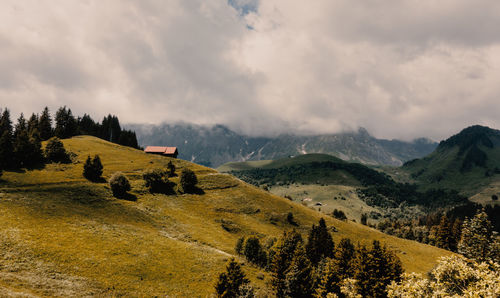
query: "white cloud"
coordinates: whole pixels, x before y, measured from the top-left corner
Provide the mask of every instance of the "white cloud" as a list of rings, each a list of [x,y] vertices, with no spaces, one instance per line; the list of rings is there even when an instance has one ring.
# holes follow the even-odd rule
[[[46,104],[54,111],[59,105],[68,105],[77,114],[89,113],[98,119],[108,113],[116,113],[123,122],[193,122],[201,124],[220,123],[254,134],[288,132],[331,132],[363,126],[378,136],[406,138],[428,136],[439,140],[474,122],[500,128],[498,97],[500,89],[497,79],[500,75],[500,4],[493,0],[396,1],[299,1],[281,0],[187,1],[177,0],[155,1],[68,1],[5,1],[0,14],[3,24],[0,29],[0,106],[11,108],[13,113],[40,111]]]

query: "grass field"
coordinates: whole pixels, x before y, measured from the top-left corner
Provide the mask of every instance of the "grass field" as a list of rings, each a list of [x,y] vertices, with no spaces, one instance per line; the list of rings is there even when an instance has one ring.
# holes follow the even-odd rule
[[[292,212],[299,225],[296,229],[305,234],[313,223],[317,223],[323,215],[314,210],[246,184],[230,176],[186,161],[145,154],[141,151],[117,145],[93,137],[81,136],[64,141],[65,147],[78,156],[72,165],[53,164],[36,170],[3,173],[0,184],[0,296],[163,296],[204,297],[213,292],[213,285],[228,258],[234,255],[234,244],[240,236],[256,235],[264,240],[269,237],[279,237],[283,230],[294,228],[285,221],[287,212]],[[358,224],[326,218],[327,224],[338,229],[333,235],[335,242],[344,236],[366,244],[375,239],[380,240],[396,251],[407,271],[425,272],[432,268],[439,256],[451,254],[446,251],[411,241],[395,238]],[[186,167],[194,170],[199,179],[199,187],[205,192],[201,195],[180,194],[168,195],[149,194],[140,175],[147,168],[164,168],[172,160],[179,172]],[[122,171],[131,180],[133,201],[114,199],[107,183],[90,183],[82,177],[83,163],[88,155],[99,154],[104,166],[104,178],[108,179],[115,171]],[[248,264],[243,269],[258,288],[265,288],[269,280],[268,274],[264,273],[264,278],[257,278],[260,270]]]

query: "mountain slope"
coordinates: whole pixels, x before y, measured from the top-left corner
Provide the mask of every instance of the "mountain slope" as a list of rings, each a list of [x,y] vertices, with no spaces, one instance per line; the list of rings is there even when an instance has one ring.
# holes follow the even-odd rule
[[[456,189],[467,195],[471,195],[475,194],[483,188],[495,182],[500,181],[500,131],[486,127],[477,125],[466,128],[459,133],[441,142],[434,152],[423,158],[410,161],[403,165],[402,169],[410,174],[422,187],[427,189],[440,187],[441,188]]]
[[[139,142],[142,146],[160,144],[179,147],[180,158],[215,168],[228,162],[237,161],[260,160],[271,160],[308,153],[323,153],[333,155],[345,160],[353,161],[368,164],[395,165],[397,166],[408,160],[424,156],[434,150],[438,144],[426,139],[418,139],[411,142],[406,142],[395,140],[382,140],[371,137],[365,129],[361,129],[357,132],[308,136],[288,135],[282,135],[275,137],[251,137],[239,134],[222,125],[216,125],[211,127],[186,124],[169,125],[165,124],[157,126],[133,125],[126,126],[137,132]]]
[[[83,136],[64,140],[65,148],[78,155],[73,165],[51,164],[41,169],[3,173],[0,187],[0,295],[79,296],[206,296],[213,291],[213,284],[228,258],[234,255],[234,243],[240,236],[257,235],[263,240],[272,237],[279,237],[283,230],[292,228],[285,219],[288,212],[292,212],[299,226],[295,228],[304,233],[322,217],[320,213],[280,197],[275,196],[244,183],[226,174],[181,160],[173,160],[178,172],[189,167],[198,175],[203,195],[155,195],[148,193],[141,178],[142,170],[149,168],[165,167],[171,158],[148,155],[141,151],[109,143],[93,137]],[[437,257],[451,253],[433,247],[392,237],[360,225],[327,218],[327,224],[338,229],[333,235],[335,242],[344,236],[365,243],[378,239],[397,251],[407,271],[425,272],[435,264]],[[136,201],[116,200],[105,183],[90,183],[81,176],[84,161],[88,155],[99,154],[104,166],[104,176],[107,180],[114,171],[123,171],[132,183],[131,195],[137,197]],[[259,269],[246,264],[243,269],[257,286],[263,286],[270,278],[264,273],[264,280],[256,278]]]

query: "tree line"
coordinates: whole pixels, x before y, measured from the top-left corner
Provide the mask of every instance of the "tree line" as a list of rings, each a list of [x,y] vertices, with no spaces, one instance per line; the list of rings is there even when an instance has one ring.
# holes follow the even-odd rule
[[[111,115],[106,116],[101,123],[95,122],[90,116],[86,114],[82,117],[75,118],[70,109],[63,106],[56,111],[54,122],[47,106],[40,115],[33,113],[27,120],[22,113],[14,126],[12,121],[9,109],[5,108],[0,114],[0,169],[8,169],[27,168],[34,167],[43,163],[45,157],[42,151],[41,142],[48,140],[53,137],[63,139],[78,135],[86,134],[98,137],[118,144],[135,148],[139,148],[135,132],[121,129],[118,118]]]

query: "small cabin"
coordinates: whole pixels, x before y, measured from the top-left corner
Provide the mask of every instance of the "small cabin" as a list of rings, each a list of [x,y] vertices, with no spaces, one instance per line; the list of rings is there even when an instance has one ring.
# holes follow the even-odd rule
[[[177,147],[173,147],[155,146],[147,146],[144,151],[146,153],[151,154],[155,154],[170,157],[177,158],[178,154],[178,152]]]

